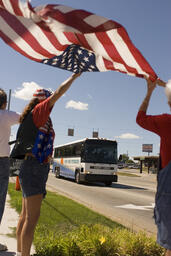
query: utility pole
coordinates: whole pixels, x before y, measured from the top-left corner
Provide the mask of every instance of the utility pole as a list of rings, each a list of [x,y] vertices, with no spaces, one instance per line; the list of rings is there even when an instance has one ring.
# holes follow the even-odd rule
[[[11,89],[9,89],[8,104],[8,110],[10,110],[10,106],[11,96]]]

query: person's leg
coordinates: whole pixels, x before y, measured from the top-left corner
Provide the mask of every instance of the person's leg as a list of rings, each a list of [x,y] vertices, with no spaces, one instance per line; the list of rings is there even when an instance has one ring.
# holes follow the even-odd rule
[[[4,211],[6,198],[8,186],[9,176],[9,158],[0,158],[0,223],[1,223]],[[0,244],[0,251],[3,251],[7,250],[7,246],[2,244]]]
[[[167,250],[165,256],[171,256],[171,250]]]
[[[22,230],[21,235],[21,248],[22,256],[30,256],[30,251],[34,235],[34,231],[38,220],[40,215],[40,210],[43,197],[42,193],[38,195],[36,195],[25,198],[25,206],[26,214],[25,219]]]
[[[25,198],[23,198],[22,201],[22,209],[19,219],[16,231],[17,243],[17,252],[21,252],[21,235],[23,227],[26,217],[26,211],[25,202]]]
[[[4,210],[6,198],[8,186],[9,176],[9,159],[7,158],[0,158],[0,224],[1,222]]]

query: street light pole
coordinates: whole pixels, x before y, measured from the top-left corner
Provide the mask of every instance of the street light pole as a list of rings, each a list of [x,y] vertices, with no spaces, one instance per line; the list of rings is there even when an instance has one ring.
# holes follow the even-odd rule
[[[9,89],[9,93],[8,102],[8,110],[10,110],[10,106],[11,96],[11,89]]]

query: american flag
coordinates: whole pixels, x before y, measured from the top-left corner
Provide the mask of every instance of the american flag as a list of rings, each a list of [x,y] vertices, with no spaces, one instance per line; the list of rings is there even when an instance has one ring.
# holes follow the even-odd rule
[[[20,53],[32,60],[77,73],[89,71],[106,71],[113,70],[127,74],[141,77],[145,76],[154,81],[158,78],[154,71],[140,52],[133,44],[129,37],[127,32],[123,26],[116,22],[83,10],[74,9],[70,7],[61,5],[44,5],[33,8],[28,0],[0,0],[0,35],[4,42]]]
[[[44,126],[39,128],[39,130],[36,137],[35,143],[32,149],[32,152],[34,156],[38,159],[40,163],[43,163],[48,157],[52,155],[53,149],[53,143],[55,134],[53,128],[51,119],[49,118]]]
[[[54,138],[52,133],[49,133],[47,134],[42,131],[39,130],[37,135],[35,143],[32,150],[33,155],[38,159],[40,163],[43,163],[47,158],[47,157],[52,155],[53,149],[53,138]]]

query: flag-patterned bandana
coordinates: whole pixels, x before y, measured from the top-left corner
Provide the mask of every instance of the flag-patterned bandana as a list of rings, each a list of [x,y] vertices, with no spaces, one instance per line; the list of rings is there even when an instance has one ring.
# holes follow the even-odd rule
[[[46,89],[37,89],[35,93],[33,95],[34,98],[38,98],[39,100],[39,102],[41,102],[48,98],[48,97],[52,95],[52,91],[50,91]]]

